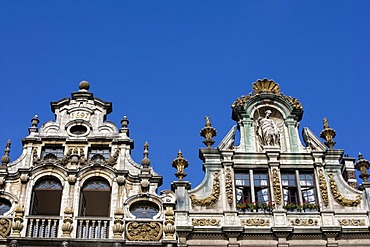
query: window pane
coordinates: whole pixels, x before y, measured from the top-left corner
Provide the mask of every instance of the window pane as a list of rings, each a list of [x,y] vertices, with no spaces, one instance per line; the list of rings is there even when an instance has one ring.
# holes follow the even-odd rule
[[[63,157],[64,155],[64,148],[61,146],[46,146],[43,148],[42,157],[44,157],[49,154],[54,154],[58,159]]]
[[[235,174],[236,181],[236,185],[250,186],[250,183],[249,174]]]
[[[103,156],[105,159],[109,159],[110,157],[110,148],[108,147],[92,147],[91,149],[90,147],[89,154],[89,158],[90,160],[93,156],[98,154]]]

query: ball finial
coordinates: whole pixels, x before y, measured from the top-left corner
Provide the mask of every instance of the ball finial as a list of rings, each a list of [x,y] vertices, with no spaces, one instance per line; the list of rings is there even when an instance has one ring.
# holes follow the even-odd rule
[[[85,91],[89,90],[90,86],[89,82],[87,81],[81,81],[79,85],[79,89],[82,90],[87,90]]]

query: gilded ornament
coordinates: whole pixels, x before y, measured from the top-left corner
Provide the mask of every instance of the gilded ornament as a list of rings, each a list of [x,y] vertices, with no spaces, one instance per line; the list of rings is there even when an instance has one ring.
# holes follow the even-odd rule
[[[5,218],[1,218],[0,221],[0,234],[3,238],[7,237],[11,229],[11,222],[10,220]]]
[[[225,181],[226,193],[228,203],[231,207],[233,204],[233,188],[231,170],[230,168],[227,168],[226,171]]]
[[[277,171],[277,169],[273,169],[272,172],[272,177],[273,189],[275,201],[275,204],[278,206],[282,205],[281,204],[281,193],[280,182],[279,175]]]
[[[205,119],[206,120],[205,127],[200,131],[200,135],[206,139],[203,142],[209,149],[215,142],[212,138],[216,136],[217,134],[216,128],[212,127],[209,117],[210,116],[206,116]]]
[[[178,181],[182,181],[184,177],[188,176],[187,175],[184,170],[188,167],[189,163],[183,156],[181,150],[179,150],[178,153],[178,155],[176,159],[172,161],[172,167],[176,168],[177,169],[177,173],[175,173],[175,176],[180,180]]]
[[[162,225],[158,222],[138,222],[135,221],[127,223],[126,228],[126,236],[129,241],[158,241],[161,239],[162,235]]]
[[[289,100],[289,102],[293,108],[299,110],[303,110],[303,108],[301,104],[298,99],[290,96],[283,95],[283,98],[287,100],[288,102]]]
[[[220,187],[219,174],[217,173],[215,173],[213,183],[211,195],[205,198],[199,199],[198,200],[194,194],[190,195],[190,199],[191,199],[193,205],[198,206],[210,206],[214,204],[214,203],[218,201],[220,194]]]
[[[331,191],[335,201],[339,204],[345,207],[353,207],[358,206],[361,202],[362,197],[361,195],[357,195],[356,198],[357,199],[349,199],[341,195],[341,194],[335,181],[334,176],[333,174],[329,174],[330,184]]]
[[[263,93],[269,93],[277,95],[280,95],[280,89],[279,84],[275,83],[273,80],[269,80],[265,78],[264,79],[260,79],[253,83],[253,91],[254,95],[257,95]]]
[[[165,236],[163,237],[167,240],[173,240],[175,239],[174,234],[176,229],[175,227],[174,214],[175,214],[172,207],[167,207],[165,211],[165,219],[164,223],[163,230]]]
[[[12,230],[11,236],[15,237],[19,237],[21,236],[20,233],[22,230],[24,226],[23,225],[24,207],[24,206],[20,204],[19,203],[15,209],[15,214],[13,220],[12,226],[13,232]]]
[[[327,118],[324,118],[323,123],[323,129],[320,134],[320,137],[326,140],[325,144],[329,149],[333,149],[333,147],[336,143],[333,139],[336,135],[336,134],[335,130],[329,127],[328,120]]]
[[[192,219],[192,225],[195,226],[219,226],[220,224],[220,220],[218,219],[201,218],[196,218],[198,219]]]
[[[342,226],[365,226],[365,220],[363,219],[338,219],[339,224]]]
[[[310,219],[294,219],[296,220],[291,220],[290,222],[292,226],[317,226],[318,224],[318,220]]]
[[[367,171],[369,167],[370,163],[368,160],[364,159],[361,153],[359,153],[358,157],[358,161],[356,162],[355,167],[361,174],[358,176],[365,182],[369,181],[368,180],[369,175],[370,176]]]
[[[248,219],[245,219],[241,220],[241,224],[245,226],[269,226],[270,224],[270,220],[268,219],[252,218]]]
[[[324,173],[322,169],[320,169],[319,172],[319,186],[322,199],[325,207],[327,207],[329,203],[329,201],[327,187],[326,181]]]

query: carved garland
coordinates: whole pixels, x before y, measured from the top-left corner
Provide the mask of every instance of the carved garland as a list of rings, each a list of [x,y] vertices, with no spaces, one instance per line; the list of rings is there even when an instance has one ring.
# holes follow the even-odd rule
[[[232,169],[228,168],[226,170],[226,180],[225,184],[226,190],[227,200],[230,206],[234,205],[233,204],[233,190],[232,179],[231,170]]]
[[[201,218],[197,219],[192,219],[192,225],[195,226],[219,226],[220,224],[220,220],[218,219],[210,219],[204,218]]]
[[[326,182],[325,176],[322,169],[320,169],[319,172],[319,186],[322,199],[325,207],[327,207],[329,203],[327,187]]]
[[[275,202],[277,206],[281,205],[281,194],[280,181],[279,176],[277,172],[277,169],[273,169],[272,172],[272,176],[273,188],[274,192]]]
[[[342,226],[365,226],[365,220],[363,219],[338,219],[339,224]]]
[[[214,177],[212,190],[211,195],[205,198],[199,199],[198,200],[194,194],[190,195],[190,199],[191,199],[193,205],[200,206],[209,206],[213,204],[218,201],[220,194],[220,187],[219,174],[215,172]]]
[[[136,222],[129,222],[126,227],[126,235],[128,240],[133,241],[158,241],[161,239],[162,235],[162,225],[158,222],[138,222],[134,221]]]
[[[241,220],[241,224],[245,226],[269,226],[270,224],[270,220],[268,219],[252,218],[248,219]]]
[[[351,207],[358,206],[361,202],[362,196],[358,195],[357,195],[355,200],[350,199],[346,198],[343,196],[341,194],[334,179],[334,178],[333,174],[329,174],[330,184],[331,191],[334,198],[337,203],[343,206],[347,206],[348,207],[353,206]]]
[[[296,220],[291,220],[290,222],[292,226],[317,226],[318,222],[318,220],[308,219],[294,219]]]

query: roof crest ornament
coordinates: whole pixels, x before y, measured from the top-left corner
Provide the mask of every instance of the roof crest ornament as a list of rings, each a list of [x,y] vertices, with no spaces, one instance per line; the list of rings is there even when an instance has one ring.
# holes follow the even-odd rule
[[[6,147],[4,151],[4,156],[2,156],[1,160],[1,164],[2,166],[6,166],[10,161],[9,152],[10,154],[10,148],[11,144],[10,139],[9,139],[6,144]]]

